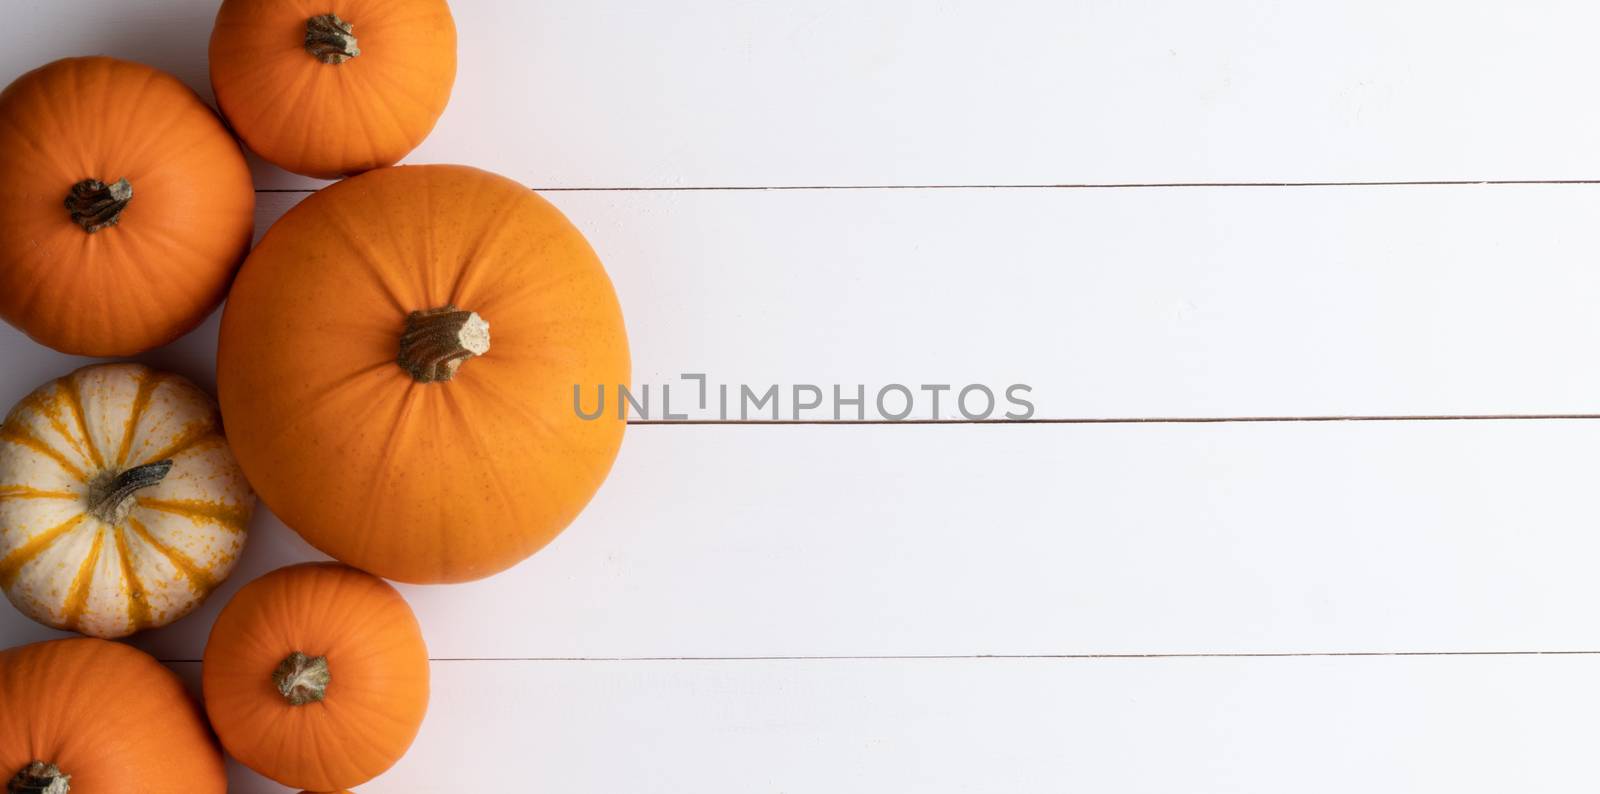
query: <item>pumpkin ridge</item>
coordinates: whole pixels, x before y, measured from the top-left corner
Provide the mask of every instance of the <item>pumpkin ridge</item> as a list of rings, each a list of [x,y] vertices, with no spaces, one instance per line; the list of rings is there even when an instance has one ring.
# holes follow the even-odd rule
[[[167,226],[153,226],[140,229],[140,236],[165,243],[167,247],[181,249],[198,260],[203,260],[215,255],[211,252],[202,249],[200,241],[186,238],[180,235],[177,229]],[[175,278],[176,274],[163,274],[164,278],[171,280]]]
[[[63,626],[71,630],[77,630],[87,603],[95,572],[95,568],[104,544],[104,529],[97,529],[89,552],[81,564],[69,590],[69,595],[64,605],[64,617]]]
[[[221,503],[198,500],[170,500],[135,497],[136,504],[140,507],[184,517],[196,522],[213,523],[230,530],[243,532],[248,524],[248,511]]]
[[[73,416],[84,443],[88,450],[90,459],[97,468],[105,468],[105,463],[87,426],[87,420],[76,378],[69,376],[62,379],[62,389],[68,408]]]
[[[242,124],[238,123],[231,124],[238,131],[275,120],[276,124],[271,131],[275,134],[280,133],[290,117],[284,109],[276,106],[288,99],[287,105],[292,107],[304,96],[315,75],[310,71],[296,76],[294,81],[285,81],[276,92],[253,102],[259,109],[253,118]],[[257,151],[257,147],[245,140],[251,151]],[[233,114],[226,114],[231,120]]]
[[[81,498],[81,494],[65,491],[50,491],[19,485],[12,486],[0,486],[0,501],[5,501],[11,499],[76,499]]]
[[[150,610],[148,600],[148,594],[133,565],[131,551],[125,534],[126,528],[120,525],[114,528],[115,547],[129,592],[128,599],[128,617],[132,631],[138,631],[150,625]]]
[[[18,405],[17,413],[30,413],[43,419],[62,441],[87,462],[90,458],[78,436],[74,436],[60,417],[59,399],[47,401],[43,390],[37,390],[25,397]],[[53,384],[57,387],[50,392],[52,398],[61,392],[61,378]],[[40,442],[49,445],[41,437]]]
[[[402,318],[409,312],[407,305],[383,268],[368,254],[364,245],[351,245],[348,252],[354,254],[353,259],[360,262],[365,268],[372,281],[379,289]],[[360,238],[353,234],[351,227],[342,222],[342,212],[336,211],[325,212],[321,219],[335,234],[338,239],[348,242],[359,242]],[[351,261],[350,257],[340,261]],[[303,205],[297,205],[296,210]]]
[[[78,513],[60,524],[42,532],[15,549],[0,561],[0,587],[9,588],[23,566],[30,562],[62,536],[73,529],[84,520],[86,514]]]
[[[31,449],[52,459],[70,475],[80,482],[86,482],[88,478],[84,471],[71,463],[58,451],[52,448],[31,434],[14,426],[8,424],[0,427],[0,441],[12,443]]]
[[[131,515],[128,519],[128,526],[144,542],[165,556],[186,578],[195,592],[204,593],[216,583],[207,573],[181,552],[168,546],[155,537],[148,528]]]
[[[79,436],[73,434],[70,428],[65,425],[55,413],[41,410],[40,414],[59,438],[76,453],[87,462],[92,460]]]
[[[384,107],[387,111],[387,106],[380,102],[363,102],[369,111],[352,114],[355,122],[352,128],[347,129],[352,140],[358,137],[354,134],[358,129],[360,141],[364,144],[364,166],[382,166],[377,154],[383,150],[381,137],[374,125],[378,123],[377,114],[369,110],[373,107]],[[368,81],[360,80],[361,88],[371,91]],[[347,140],[345,147],[350,148],[351,140]],[[358,77],[350,82],[359,81],[359,73]],[[391,112],[390,119],[394,118]]]
[[[377,464],[371,467],[373,474],[368,487],[375,490],[381,483],[385,472],[391,470],[396,447],[400,442],[404,433],[398,429],[404,427],[416,404],[417,386],[415,382],[407,383],[405,392],[395,413],[393,422],[389,426],[396,428],[385,443],[377,458]],[[377,516],[368,510],[362,519],[365,530],[359,539],[363,546],[359,551],[364,553],[366,542],[377,534],[373,529]]]
[[[117,140],[119,151],[123,158],[122,162],[137,163],[144,159],[146,148],[164,143],[169,137],[168,132],[183,118],[181,113],[166,114],[165,124],[158,130],[146,124],[136,124],[131,117],[141,108],[146,107],[151,100],[148,96],[152,89],[160,85],[157,72],[151,71],[145,74],[143,82],[135,89],[121,94],[129,99],[122,111],[130,117],[123,122],[127,129],[140,131],[139,135],[124,135]],[[141,144],[140,148],[128,151],[126,147],[136,141]]]
[[[139,384],[125,424],[123,436],[119,446],[116,461],[119,468],[125,463],[138,427],[138,423],[148,406],[154,390],[163,379],[157,372],[147,370],[139,373]]]
[[[158,130],[147,125],[140,125],[144,132],[140,137],[142,147],[126,154],[127,162],[146,163],[142,170],[152,173],[160,173],[170,160],[180,157],[185,150],[191,147],[181,140],[175,140],[173,130],[186,125],[187,114],[180,112],[167,114],[164,125]],[[159,85],[157,73],[152,72],[140,92],[141,102],[145,101],[142,95]],[[176,82],[190,93],[206,114],[213,114],[212,109],[181,81]],[[148,152],[155,147],[167,149],[166,159],[153,159]],[[206,136],[197,129],[191,130],[191,140],[202,141]]]
[[[383,74],[379,69],[360,73],[356,79],[362,81],[368,95],[382,98],[367,103],[369,108],[381,109],[383,116],[387,118],[391,129],[414,148],[422,142],[408,133],[404,121],[392,102],[387,100],[394,98],[374,88],[378,80],[378,75]],[[380,149],[379,143],[368,128],[368,138],[374,152]],[[365,113],[360,116],[363,121],[377,113]],[[421,135],[424,139],[431,128]],[[392,86],[394,80],[386,77]],[[418,103],[424,106],[427,103]]]
[[[0,113],[0,126],[9,126],[12,133],[12,139],[26,144],[31,150],[33,158],[38,162],[51,162],[54,158],[39,141],[35,140],[30,131],[25,129],[16,118]]]
[[[459,260],[464,264],[459,268],[450,296],[450,302],[459,305],[468,301],[469,286],[475,286],[474,276],[482,272],[487,250],[491,252],[514,225],[506,222],[506,217],[517,211],[520,202],[517,197],[508,195],[504,201],[498,202],[498,206],[490,209],[494,214],[486,217],[485,228],[473,238],[470,250]]]
[[[154,455],[146,456],[142,463],[173,459],[178,455],[217,437],[214,432],[215,422],[213,418],[205,421],[193,423],[193,427],[187,431],[174,442]]]

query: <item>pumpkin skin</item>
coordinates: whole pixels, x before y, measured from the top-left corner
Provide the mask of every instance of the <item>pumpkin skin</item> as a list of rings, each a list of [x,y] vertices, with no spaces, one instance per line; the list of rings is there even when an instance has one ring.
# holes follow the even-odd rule
[[[374,171],[325,188],[290,211],[267,233],[241,270],[224,312],[218,354],[219,397],[235,453],[263,502],[313,545],[336,559],[390,579],[416,583],[460,582],[507,569],[545,545],[579,513],[606,477],[626,426],[613,410],[592,421],[577,417],[572,390],[627,384],[630,365],[621,312],[606,272],[580,233],[539,195],[504,177],[461,166],[409,166]],[[488,350],[480,356],[446,361],[433,372],[408,370],[396,361],[412,314],[448,306],[482,317]]]
[[[220,8],[210,43],[210,74],[218,106],[247,146],[268,161],[294,173],[330,179],[394,164],[424,140],[447,105],[456,72],[456,31],[446,0],[225,0]]]
[[[209,107],[175,77],[140,64],[100,57],[59,60],[21,76],[0,94],[0,222],[0,316],[42,344],[63,352],[91,356],[126,356],[165,344],[197,326],[219,303],[252,238],[255,194],[242,150]],[[131,195],[110,227],[88,229],[112,220],[115,189],[124,178]],[[72,196],[85,180],[98,180],[101,185]]]
[[[147,654],[122,644],[88,637],[39,642],[0,652],[0,766],[0,779],[16,783],[16,775],[35,761],[54,765],[68,780],[71,794],[163,794],[174,791],[225,794],[227,785],[223,759],[196,706],[175,674]]]
[[[409,606],[389,583],[336,563],[308,563],[278,569],[246,585],[234,596],[215,622],[204,655],[202,678],[205,704],[210,720],[228,753],[257,772],[291,787],[327,792],[358,785],[390,768],[410,746],[424,718],[429,692],[428,658],[420,628]]]
[[[46,625],[107,638],[168,624],[193,610],[233,568],[244,545],[254,498],[222,435],[217,408],[209,396],[184,379],[133,363],[88,366],[42,386],[16,404],[0,427],[0,586],[19,611]]]

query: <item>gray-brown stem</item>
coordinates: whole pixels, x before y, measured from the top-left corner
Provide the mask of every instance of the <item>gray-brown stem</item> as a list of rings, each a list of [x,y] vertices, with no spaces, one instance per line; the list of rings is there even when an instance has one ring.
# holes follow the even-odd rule
[[[462,364],[469,359],[486,353],[490,347],[489,324],[476,313],[447,304],[439,308],[411,312],[407,318],[405,330],[401,337],[397,363],[420,384],[450,380]]]
[[[327,658],[323,656],[311,657],[296,650],[283,660],[274,671],[272,678],[276,688],[289,704],[299,706],[324,700],[327,686],[331,681]]]
[[[18,772],[9,782],[6,791],[10,794],[68,794],[70,787],[69,781],[70,776],[62,773],[60,769],[53,764],[35,760]]]
[[[90,512],[103,521],[114,524],[119,523],[127,514],[129,500],[136,491],[156,485],[169,473],[173,465],[173,460],[164,460],[128,469],[118,474],[107,473],[91,483],[87,497]]]
[[[334,14],[329,13],[311,17],[307,20],[304,44],[306,51],[325,64],[341,64],[359,55],[361,51],[353,34],[353,25]]]
[[[109,185],[96,179],[85,179],[72,186],[64,202],[72,220],[90,234],[116,225],[133,195],[132,185],[125,177]]]

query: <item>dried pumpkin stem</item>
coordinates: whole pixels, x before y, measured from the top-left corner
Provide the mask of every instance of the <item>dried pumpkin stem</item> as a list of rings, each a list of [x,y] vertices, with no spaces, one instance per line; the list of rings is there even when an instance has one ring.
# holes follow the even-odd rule
[[[325,64],[341,64],[361,54],[356,38],[353,34],[353,25],[343,20],[335,14],[329,13],[311,17],[307,20],[304,46],[306,51]]]
[[[173,461],[169,459],[128,469],[116,475],[107,474],[91,485],[88,496],[90,511],[98,518],[109,523],[118,523],[126,514],[127,502],[134,492],[157,484],[168,474],[173,466]]]
[[[283,660],[273,672],[272,679],[276,688],[289,704],[299,706],[324,700],[330,676],[327,658],[323,656],[312,657],[296,650]]]
[[[489,324],[477,313],[448,305],[432,309],[412,312],[407,317],[406,328],[401,337],[397,364],[420,383],[450,380],[465,360],[487,353],[490,345]]]
[[[68,794],[70,787],[69,782],[70,776],[62,773],[56,765],[38,760],[34,760],[21,770],[9,781],[6,791],[10,794]]]
[[[72,185],[64,202],[72,220],[90,234],[116,225],[133,195],[131,184],[125,177],[109,185],[96,179],[86,179]]]

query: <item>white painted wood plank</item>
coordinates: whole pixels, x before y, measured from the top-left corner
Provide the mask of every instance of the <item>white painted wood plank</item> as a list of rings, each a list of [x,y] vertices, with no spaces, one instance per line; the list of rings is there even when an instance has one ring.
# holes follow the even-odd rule
[[[447,587],[404,587],[436,658],[664,657],[1368,651],[1600,650],[1600,625],[1589,616],[1600,593],[1592,562],[1600,553],[1591,493],[1600,421],[1511,421],[1177,425],[741,426],[632,428],[616,470],[588,511],[550,547],[512,570],[483,582]],[[316,555],[274,519],[258,519],[239,571],[192,617],[136,641],[163,659],[198,659],[212,618],[232,591],[267,569]],[[10,609],[2,611],[0,634],[12,643],[43,634]]]
[[[781,418],[790,418],[794,383],[817,384],[825,403],[804,418],[832,419],[832,384],[848,396],[859,383],[873,396],[885,384],[1032,385],[1037,418],[1401,414],[1593,413],[1600,404],[1600,369],[1582,364],[1600,344],[1593,307],[1600,304],[1600,185],[1267,189],[660,192],[549,193],[594,242],[617,286],[629,327],[637,383],[655,384],[655,415],[661,415],[660,385],[676,382],[674,411],[691,407],[680,373],[701,373],[731,386],[737,419],[738,384],[783,387]],[[261,194],[261,226],[265,227],[302,194]],[[929,394],[919,391],[912,418],[932,417]],[[945,393],[940,416],[959,418]],[[714,399],[700,416],[720,416]]]
[[[412,751],[394,768],[359,791],[422,794],[468,789],[585,792],[872,792],[1167,791],[1277,794],[1281,792],[1568,792],[1593,778],[1592,748],[1600,737],[1593,715],[1600,702],[1592,657],[1353,658],[1349,659],[1005,660],[614,663],[435,663],[431,709]],[[230,791],[253,794],[287,791],[237,768]]]
[[[970,0],[938,3],[809,0],[803,3],[727,0],[642,4],[627,0],[521,3],[458,0],[452,4],[461,38],[458,77],[451,106],[411,162],[473,162],[542,187],[925,184],[1453,179],[1555,179],[1593,176],[1600,167],[1600,106],[1583,100],[1600,60],[1586,34],[1600,23],[1600,8],[1581,0],[1506,3],[1361,0],[1327,4],[1145,0],[1124,3]],[[66,54],[104,53],[144,60],[174,72],[207,95],[206,46],[217,0],[13,0],[29,29],[0,52],[0,80]],[[309,181],[263,168],[270,185],[304,185]]]

